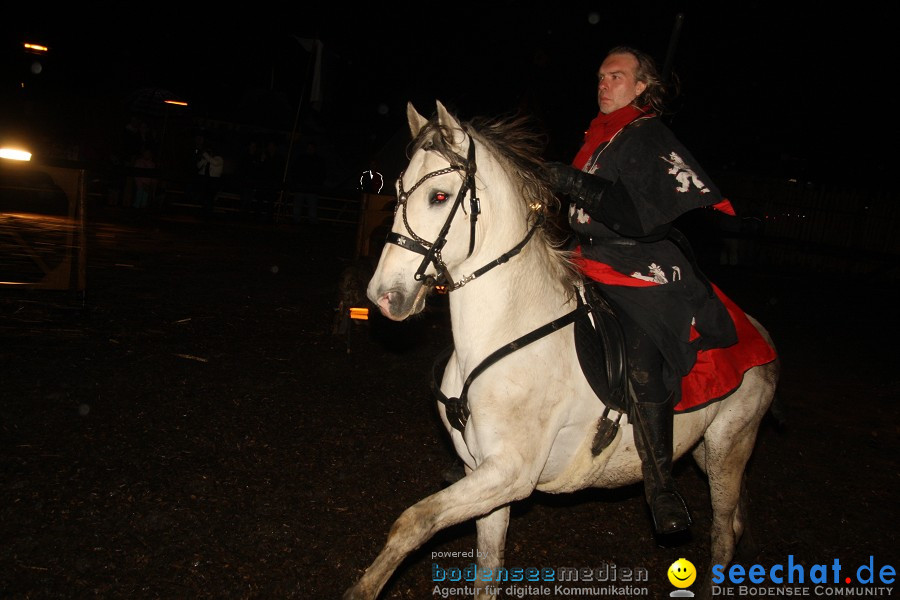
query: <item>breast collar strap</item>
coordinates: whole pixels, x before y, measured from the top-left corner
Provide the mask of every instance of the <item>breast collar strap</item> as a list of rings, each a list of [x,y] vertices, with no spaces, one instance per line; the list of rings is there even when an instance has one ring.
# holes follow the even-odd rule
[[[470,413],[468,402],[468,390],[474,379],[491,366],[501,359],[530,344],[572,323],[581,316],[591,312],[591,306],[583,302],[580,295],[576,290],[577,306],[572,311],[520,337],[496,350],[475,367],[466,379],[459,397],[449,398],[441,391],[437,375],[439,370],[443,372],[442,368],[446,363],[455,348],[452,344],[439,355],[433,366],[432,391],[438,401],[445,405],[447,419],[452,427],[463,432]]]

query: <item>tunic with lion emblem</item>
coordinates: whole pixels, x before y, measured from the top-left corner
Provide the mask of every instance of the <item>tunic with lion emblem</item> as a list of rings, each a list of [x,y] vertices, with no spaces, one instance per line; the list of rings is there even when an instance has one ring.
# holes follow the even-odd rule
[[[591,151],[586,164],[574,166],[614,183],[604,192],[593,218],[574,203],[569,208],[569,223],[578,236],[579,265],[586,276],[599,282],[612,302],[644,327],[663,353],[670,371],[666,376],[668,387],[677,390],[678,379],[688,374],[696,362],[698,350],[728,347],[738,341],[734,325],[724,304],[673,237],[672,222],[690,210],[728,203],[691,154],[658,117],[642,115]],[[587,156],[584,147],[578,156]]]

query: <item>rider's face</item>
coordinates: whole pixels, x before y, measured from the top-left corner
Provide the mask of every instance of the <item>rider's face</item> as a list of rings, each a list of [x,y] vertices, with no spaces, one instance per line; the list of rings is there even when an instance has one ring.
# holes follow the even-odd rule
[[[597,94],[600,111],[605,114],[609,114],[629,104],[647,88],[645,83],[636,81],[635,75],[638,65],[637,59],[632,54],[611,54],[604,60],[598,72],[598,85]]]

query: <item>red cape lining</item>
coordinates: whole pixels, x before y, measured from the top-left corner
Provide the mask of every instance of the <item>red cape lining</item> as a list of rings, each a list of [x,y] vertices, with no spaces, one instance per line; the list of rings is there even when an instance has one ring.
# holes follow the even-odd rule
[[[741,385],[745,373],[751,368],[771,362],[777,357],[775,350],[766,341],[740,308],[716,286],[712,284],[714,291],[726,307],[734,323],[739,341],[730,347],[698,351],[697,360],[693,368],[682,380],[681,400],[675,407],[676,412],[695,410],[711,402],[720,400],[734,392]],[[623,285],[635,287],[647,287],[659,284],[619,273],[606,264],[585,259],[581,256],[579,246],[573,260],[582,272],[592,279],[610,285]],[[691,327],[691,341],[699,334]]]
[[[680,412],[699,409],[711,402],[723,399],[732,393],[741,385],[745,373],[751,368],[771,362],[777,358],[776,352],[762,336],[740,308],[713,284],[714,291],[726,307],[734,323],[739,342],[726,348],[719,348],[699,351],[696,363],[690,373],[682,379],[682,399],[675,408],[675,412]]]

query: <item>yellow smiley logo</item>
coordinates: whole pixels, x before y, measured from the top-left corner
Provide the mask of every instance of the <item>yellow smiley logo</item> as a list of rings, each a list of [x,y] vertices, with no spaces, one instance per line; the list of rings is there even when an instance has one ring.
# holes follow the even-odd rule
[[[697,572],[695,566],[689,561],[683,558],[680,558],[669,567],[667,574],[670,583],[677,588],[686,588],[693,584],[696,578]]]

